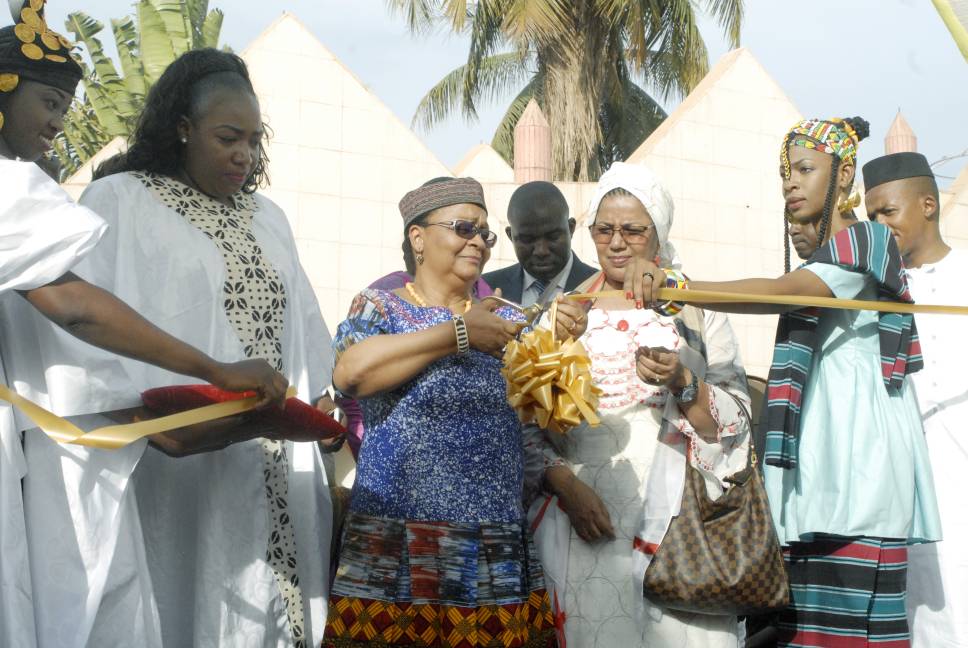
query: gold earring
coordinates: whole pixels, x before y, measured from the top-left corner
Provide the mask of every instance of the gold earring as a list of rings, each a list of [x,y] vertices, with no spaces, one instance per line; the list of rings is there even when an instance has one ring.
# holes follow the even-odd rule
[[[855,188],[848,197],[840,200],[837,206],[838,211],[842,214],[846,214],[852,211],[860,205],[861,198],[859,193]]]
[[[422,265],[424,262],[424,257],[421,252],[420,254],[419,251],[416,255],[415,260],[418,265]]]

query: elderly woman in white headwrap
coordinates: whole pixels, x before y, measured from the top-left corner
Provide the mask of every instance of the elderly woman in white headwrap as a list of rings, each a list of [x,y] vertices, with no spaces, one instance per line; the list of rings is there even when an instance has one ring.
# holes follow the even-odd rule
[[[738,646],[738,627],[736,617],[680,613],[653,607],[642,595],[644,573],[682,499],[686,458],[706,476],[707,489],[713,498],[724,492],[723,478],[746,467],[750,430],[739,410],[750,403],[735,336],[725,315],[687,307],[670,317],[623,299],[603,298],[594,301],[582,341],[590,354],[594,381],[602,390],[599,409],[600,427],[580,426],[564,436],[532,429],[526,442],[529,484],[545,492],[531,507],[532,524],[560,629],[569,647],[691,646]],[[617,162],[602,176],[590,205],[590,229],[602,270],[579,287],[579,292],[624,290],[629,296],[633,283],[643,278],[629,276],[635,257],[643,257],[665,267],[678,268],[678,259],[668,238],[674,208],[671,196],[647,167]]]

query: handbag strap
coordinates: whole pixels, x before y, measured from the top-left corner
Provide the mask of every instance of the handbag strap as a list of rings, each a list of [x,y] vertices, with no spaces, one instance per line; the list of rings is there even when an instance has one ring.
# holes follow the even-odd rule
[[[753,436],[754,428],[751,413],[743,401],[730,391],[724,389],[722,390],[733,399],[739,410],[742,418],[746,421],[749,435],[747,468],[755,468],[758,462],[753,441]]]

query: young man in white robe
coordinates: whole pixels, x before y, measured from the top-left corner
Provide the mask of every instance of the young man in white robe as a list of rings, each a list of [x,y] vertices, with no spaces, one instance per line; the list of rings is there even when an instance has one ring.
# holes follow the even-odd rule
[[[968,383],[965,379],[964,332],[968,319],[954,315],[916,315],[925,368],[913,375],[931,461],[942,524],[943,542],[909,547],[908,588],[907,608],[914,648],[968,648],[968,505],[964,496],[964,477],[968,470]],[[910,289],[916,304],[968,305],[968,251],[951,249],[941,237],[938,186],[928,163],[922,154],[905,152],[876,158],[863,167],[868,217],[890,227],[906,264]]]

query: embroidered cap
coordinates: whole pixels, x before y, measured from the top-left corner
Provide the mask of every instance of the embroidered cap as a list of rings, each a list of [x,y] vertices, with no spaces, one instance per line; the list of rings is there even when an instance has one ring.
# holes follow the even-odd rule
[[[440,177],[429,181],[420,187],[409,192],[402,198],[399,204],[400,211],[405,227],[421,216],[435,209],[457,204],[475,204],[487,211],[482,185],[472,177],[458,178]]]

